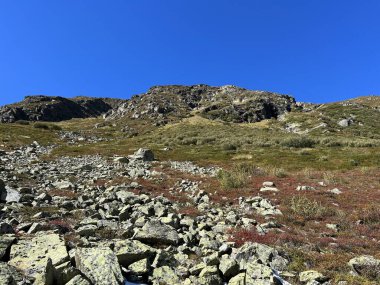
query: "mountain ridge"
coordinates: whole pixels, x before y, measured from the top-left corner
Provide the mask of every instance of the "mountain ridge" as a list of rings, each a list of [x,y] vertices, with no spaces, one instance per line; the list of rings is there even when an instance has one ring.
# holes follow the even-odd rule
[[[178,121],[182,119],[196,115],[212,120],[236,123],[250,123],[272,118],[276,119],[287,113],[295,111],[308,112],[323,106],[338,104],[345,106],[350,106],[354,105],[365,108],[380,109],[380,96],[362,96],[342,101],[320,104],[297,102],[294,97],[278,93],[266,91],[251,90],[232,85],[216,86],[211,86],[204,84],[196,85],[158,85],[150,87],[147,92],[133,96],[129,99],[119,99],[113,98],[80,96],[69,98],[58,96],[36,95],[26,96],[24,100],[16,103],[0,106],[0,122],[10,123],[22,120],[31,121],[47,121],[56,122],[68,120],[75,118],[87,118],[103,116],[104,122],[117,122],[122,124],[123,120],[143,120],[158,126]]]

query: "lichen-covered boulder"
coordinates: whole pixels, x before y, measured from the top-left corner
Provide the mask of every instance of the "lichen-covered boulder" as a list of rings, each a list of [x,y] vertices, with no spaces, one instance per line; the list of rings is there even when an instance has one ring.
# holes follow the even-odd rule
[[[43,232],[45,233],[40,233],[31,239],[20,239],[17,244],[14,244],[11,248],[9,264],[15,267],[29,277],[35,278],[37,274],[44,272],[46,270],[48,259],[51,259],[52,266],[57,266],[69,260],[69,256],[67,252],[65,244],[62,238],[56,234]]]
[[[78,248],[75,253],[75,258],[76,266],[93,284],[102,285],[118,285],[123,283],[124,279],[116,256],[114,252],[109,248],[103,247],[105,248]]]
[[[181,284],[181,282],[179,278],[173,269],[167,266],[164,266],[154,269],[152,279],[152,284],[155,285],[164,285],[162,284],[169,285],[176,285]]]

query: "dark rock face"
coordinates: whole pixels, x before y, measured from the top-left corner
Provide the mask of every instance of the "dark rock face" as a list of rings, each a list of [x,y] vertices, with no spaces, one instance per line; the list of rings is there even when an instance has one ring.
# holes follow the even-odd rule
[[[27,96],[22,102],[4,106],[0,108],[0,122],[5,123],[11,123],[19,120],[36,121],[59,121],[68,120],[74,118],[79,118],[96,117],[110,110],[114,106],[122,101],[117,99],[104,99],[100,98],[78,97],[72,99],[68,99],[57,96],[47,96],[40,95],[36,96]]]
[[[164,124],[169,121],[190,116],[194,114],[198,114],[204,117],[215,120],[217,119],[228,122],[257,122],[264,119],[275,118],[295,107],[295,98],[288,96],[270,92],[258,91],[253,91],[233,86],[212,87],[207,85],[196,85],[190,86],[171,85],[167,86],[157,86],[150,88],[148,92],[144,94],[135,96],[128,101],[122,104],[116,109],[109,112],[106,116],[109,119],[118,119],[124,117],[129,117],[135,119],[147,119],[154,120],[159,124]]]

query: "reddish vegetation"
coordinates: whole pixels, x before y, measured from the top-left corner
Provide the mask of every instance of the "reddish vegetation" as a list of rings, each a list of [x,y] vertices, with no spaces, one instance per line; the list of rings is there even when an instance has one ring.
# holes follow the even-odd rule
[[[102,186],[104,187],[108,181],[104,179],[96,179],[98,180],[94,181],[94,186]]]
[[[254,228],[250,229],[234,229],[230,230],[229,235],[230,233],[230,237],[229,242],[234,242],[237,247],[241,247],[244,243],[249,242],[255,242],[269,245],[275,243],[277,239],[277,235],[273,232],[270,232],[264,235],[260,235],[256,230],[257,229]]]
[[[247,242],[255,242],[270,245],[276,245],[283,246],[286,244],[291,244],[292,246],[296,246],[301,245],[305,243],[305,239],[300,235],[295,234],[297,233],[291,233],[276,231],[271,231],[264,235],[258,233],[255,228],[248,229],[240,228],[237,229],[230,229],[229,231],[230,237],[229,241],[234,242],[237,247],[243,246],[242,245]]]
[[[187,206],[189,207],[184,207],[179,210],[178,212],[179,214],[183,214],[191,217],[196,217],[200,215],[200,211],[194,206]]]
[[[61,219],[55,219],[57,220],[52,220],[48,222],[48,226],[50,227],[59,229],[60,231],[64,233],[68,232],[72,232],[73,230],[72,226],[71,225],[68,221]]]
[[[380,169],[361,170],[356,169],[351,171],[341,172],[334,172],[310,171],[302,173],[289,174],[285,177],[263,176],[252,176],[246,188],[234,189],[222,189],[218,184],[218,180],[209,178],[204,185],[210,186],[211,192],[216,194],[211,197],[213,202],[224,204],[231,202],[237,206],[238,197],[250,197],[259,195],[269,199],[280,208],[284,215],[275,217],[282,226],[279,231],[275,230],[260,236],[255,229],[245,229],[239,228],[230,230],[230,240],[240,246],[246,242],[257,242],[280,247],[285,247],[287,252],[294,254],[294,265],[297,270],[315,269],[331,276],[347,271],[347,262],[354,256],[365,254],[380,256],[377,252],[380,245],[380,209],[377,204],[380,199],[380,180],[372,177],[380,177]],[[306,197],[309,201],[318,203],[324,210],[314,217],[308,218],[294,211],[291,207],[292,197]],[[264,181],[273,181],[280,191],[275,193],[271,192],[258,192]],[[296,187],[300,185],[307,185],[315,187],[317,191],[296,191]],[[343,192],[339,195],[333,194],[326,190],[337,188]],[[335,224],[339,225],[338,231],[328,228],[326,224]],[[250,216],[261,223],[266,222],[259,215]],[[327,186],[318,185],[323,180]],[[302,254],[301,260],[297,255]]]
[[[53,196],[66,197],[70,199],[74,199],[78,197],[78,194],[71,190],[69,190],[53,189],[49,191],[49,195]]]

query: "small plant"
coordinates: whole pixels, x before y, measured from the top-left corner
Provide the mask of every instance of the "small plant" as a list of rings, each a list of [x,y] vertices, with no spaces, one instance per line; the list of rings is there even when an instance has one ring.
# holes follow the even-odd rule
[[[315,171],[313,169],[306,167],[308,168],[304,168],[303,171],[304,176],[310,179],[315,178]]]
[[[321,161],[328,161],[329,160],[329,156],[325,155],[323,155],[319,157],[318,160]]]
[[[277,167],[273,167],[267,166],[269,167],[265,167],[265,172],[266,174],[274,176],[280,178],[284,178],[288,176],[288,173],[282,168]]]
[[[242,173],[248,176],[258,176],[263,174],[263,172],[257,165],[250,163],[246,162],[242,162],[242,163],[237,164],[233,167],[233,171]]]
[[[299,272],[303,271],[307,269],[306,265],[307,263],[308,257],[304,251],[296,249],[290,249],[292,250],[288,250],[289,256],[290,254],[290,259],[291,261],[288,268],[290,270]]]
[[[360,162],[357,160],[353,159],[351,160],[350,161],[350,165],[353,166],[359,166]]]
[[[333,172],[324,172],[323,175],[323,181],[328,185],[333,184],[337,184],[338,182],[338,180],[336,176]]]

